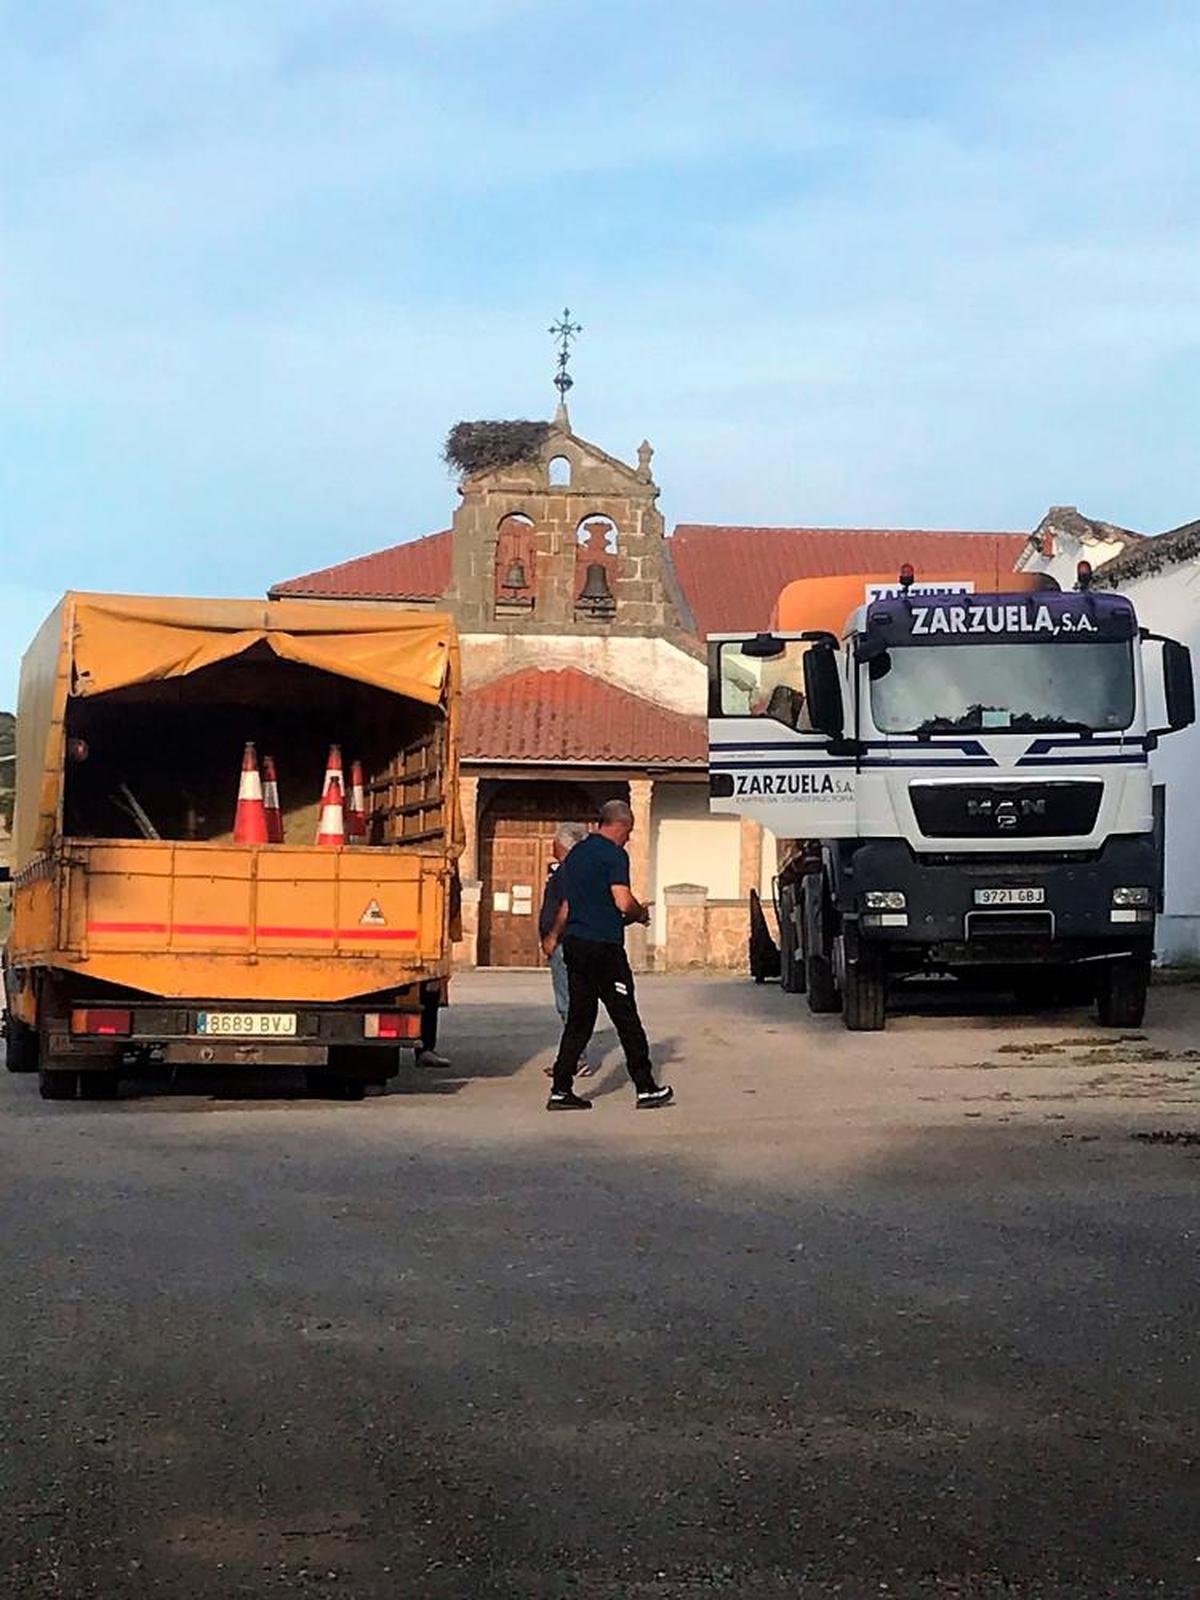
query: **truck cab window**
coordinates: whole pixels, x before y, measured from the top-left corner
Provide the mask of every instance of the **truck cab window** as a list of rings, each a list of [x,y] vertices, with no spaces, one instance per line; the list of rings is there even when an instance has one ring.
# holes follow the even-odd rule
[[[736,640],[725,643],[720,650],[720,702],[722,714],[763,717],[801,731],[811,731],[804,689],[803,659],[810,646],[808,641],[787,640],[778,656],[766,658],[745,654]]]

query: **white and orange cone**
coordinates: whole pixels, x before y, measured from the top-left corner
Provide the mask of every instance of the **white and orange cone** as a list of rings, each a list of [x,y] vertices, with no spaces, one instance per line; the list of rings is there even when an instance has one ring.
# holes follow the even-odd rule
[[[331,779],[336,777],[341,786],[344,799],[346,794],[346,786],[340,745],[334,744],[330,746],[324,778],[324,786],[326,790]]]
[[[268,842],[268,832],[261,779],[259,774],[256,750],[252,741],[245,744],[233,833],[234,842],[240,844],[259,844]]]
[[[353,842],[365,840],[367,834],[364,777],[362,763],[356,760],[352,762],[347,817],[347,840]]]
[[[316,842],[319,847],[341,847],[345,841],[344,810],[342,788],[339,776],[335,773],[328,778],[322,802]]]
[[[280,804],[276,769],[273,757],[264,754],[262,765],[262,784],[268,843],[279,843],[284,841],[283,820]]]

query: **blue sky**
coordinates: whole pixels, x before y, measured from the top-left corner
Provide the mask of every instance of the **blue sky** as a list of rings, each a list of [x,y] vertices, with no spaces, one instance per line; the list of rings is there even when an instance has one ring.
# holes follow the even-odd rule
[[[649,435],[668,520],[1028,528],[1053,501],[1151,531],[1200,515],[1200,112],[1200,15],[1194,5],[954,0],[906,4],[505,0],[38,0],[0,0],[0,532],[0,706],[13,703],[16,657],[63,587],[233,594],[446,525],[456,497],[439,455],[446,429],[460,417],[548,415],[554,401],[549,321],[568,302],[583,322],[571,411],[578,431],[626,458]]]

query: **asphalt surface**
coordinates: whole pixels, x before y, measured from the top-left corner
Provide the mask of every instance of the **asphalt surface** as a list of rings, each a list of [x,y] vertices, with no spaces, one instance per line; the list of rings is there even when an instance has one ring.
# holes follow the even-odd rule
[[[990,1015],[939,989],[918,995],[885,1035],[851,1036],[772,986],[703,978],[645,980],[642,1007],[677,1106],[637,1113],[610,1034],[593,1112],[550,1116],[542,1110],[554,1022],[545,975],[484,974],[461,979],[442,1034],[452,1070],[404,1074],[386,1097],[355,1105],[305,1101],[293,1079],[212,1078],[126,1092],[117,1104],[42,1104],[32,1078],[0,1081],[4,1293],[0,1299],[0,1593],[7,1597],[321,1595],[679,1600],[694,1596],[1190,1597],[1200,1593],[1199,1315],[1200,990],[1157,990],[1145,1035],[1116,1042],[1078,1012]]]

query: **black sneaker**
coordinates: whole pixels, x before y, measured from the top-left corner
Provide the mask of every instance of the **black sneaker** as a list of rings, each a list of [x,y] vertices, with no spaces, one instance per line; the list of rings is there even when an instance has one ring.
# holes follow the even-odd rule
[[[638,1109],[647,1108],[655,1108],[668,1105],[673,1101],[673,1089],[669,1086],[654,1086],[648,1089],[638,1091],[636,1099],[636,1105]]]
[[[570,1091],[552,1090],[547,1102],[546,1109],[552,1111],[582,1109],[592,1109],[592,1101],[577,1095]]]

